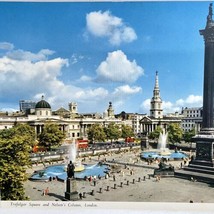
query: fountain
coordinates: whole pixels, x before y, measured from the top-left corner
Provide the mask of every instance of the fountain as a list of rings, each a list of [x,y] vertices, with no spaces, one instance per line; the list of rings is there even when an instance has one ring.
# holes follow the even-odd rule
[[[163,130],[164,131],[160,133],[158,141],[157,150],[158,150],[160,155],[163,156],[169,156],[171,153],[167,147],[166,147],[168,135],[167,131],[166,133],[164,128]]]
[[[140,157],[142,158],[140,159],[147,159],[145,160],[152,159],[161,159],[174,160],[183,159],[187,157],[188,157],[185,153],[176,151],[170,151],[167,147],[167,143],[168,133],[163,129],[159,136],[157,148],[156,150],[146,151],[141,153]]]
[[[74,171],[75,173],[74,177],[77,179],[84,179],[85,177],[94,176],[99,177],[97,176],[104,177],[109,170],[108,165],[98,163],[90,165],[82,164],[80,160],[79,162],[76,157],[77,157],[77,147],[75,143],[73,143],[69,145],[69,147],[68,164],[71,160],[73,164],[74,162],[75,167]],[[33,181],[47,181],[51,179],[52,178],[56,178],[59,180],[65,181],[67,178],[67,164],[57,164],[59,165],[55,165],[49,166],[42,170],[35,171],[31,177],[29,179]]]
[[[73,164],[74,162],[75,168],[74,172],[79,172],[84,170],[84,165],[82,165],[81,161],[77,161],[76,159],[77,155],[77,150],[78,148],[76,143],[74,142],[70,144],[69,147],[69,163],[71,160]]]

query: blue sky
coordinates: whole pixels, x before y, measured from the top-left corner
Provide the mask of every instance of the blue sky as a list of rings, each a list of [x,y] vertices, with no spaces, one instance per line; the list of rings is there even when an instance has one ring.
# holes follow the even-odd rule
[[[0,110],[11,109],[19,109],[18,102],[22,99],[40,101],[42,94],[51,105],[53,110],[63,107],[68,108],[68,102],[77,102],[79,112],[104,112],[108,106],[108,102],[112,101],[116,113],[123,111],[136,113],[149,113],[149,100],[152,98],[156,69],[159,73],[159,82],[164,111],[165,113],[178,111],[183,107],[202,107],[204,48],[203,37],[199,35],[199,30],[205,28],[208,12],[209,2],[90,2],[36,3],[0,2]]]

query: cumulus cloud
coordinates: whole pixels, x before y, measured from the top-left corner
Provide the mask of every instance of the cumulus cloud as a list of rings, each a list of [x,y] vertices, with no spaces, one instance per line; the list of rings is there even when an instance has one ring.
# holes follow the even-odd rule
[[[0,49],[3,50],[8,50],[6,51],[14,49],[14,45],[10,43],[6,42],[0,42]]]
[[[7,57],[11,59],[17,60],[30,61],[34,61],[34,62],[42,60],[46,60],[48,57],[49,56],[55,53],[54,51],[47,49],[43,49],[41,50],[37,53],[33,53],[29,51],[20,50],[20,49],[18,50],[14,50],[7,53]]]
[[[142,88],[137,86],[130,87],[129,85],[122,85],[124,86],[120,86],[116,88],[115,89],[113,93],[114,95],[118,95],[129,94],[129,95],[134,94],[141,92]]]
[[[202,96],[194,95],[190,95],[185,99],[179,99],[173,103],[169,101],[163,101],[162,103],[162,107],[165,114],[168,113],[181,112],[182,107],[190,107],[188,108],[195,107],[201,107],[203,104],[203,100]],[[148,100],[143,101],[140,107],[141,111],[148,113],[149,113],[150,107],[150,99],[146,99]]]
[[[80,81],[84,82],[88,82],[92,81],[93,78],[89,76],[85,75],[82,75],[79,80]]]
[[[198,107],[202,106],[203,98],[202,96],[190,95],[185,99],[180,99],[176,101],[176,104],[179,106],[183,107],[187,107],[191,105],[194,105],[191,107]]]
[[[101,11],[96,11],[90,13],[86,15],[86,20],[87,28],[88,32],[95,36],[100,37],[107,37],[112,45],[119,45],[123,42],[128,43],[133,41],[138,38],[134,30],[134,29],[126,25],[121,18],[114,16],[108,11],[103,12]]]
[[[77,87],[73,85],[66,84],[59,78],[62,74],[63,68],[69,66],[68,59],[59,58],[48,59],[46,55],[50,55],[54,52],[47,49],[43,49],[37,53],[27,52],[23,50],[18,50],[10,51],[0,58],[0,97],[2,101],[9,103],[15,100],[20,99],[27,99],[40,100],[42,95],[45,95],[45,99],[51,104],[53,108],[57,106],[62,106],[66,104],[71,101],[86,102],[94,102],[94,103],[106,98],[109,94],[108,90],[101,87],[97,88],[91,88]],[[82,80],[89,80],[86,75]]]
[[[147,99],[143,101],[140,106],[140,110],[144,113],[145,113],[149,114],[150,106],[150,104],[151,100],[149,99]]]
[[[119,50],[109,53],[105,61],[101,62],[96,71],[98,76],[96,81],[104,81],[123,82],[128,82],[126,83],[135,82],[142,74],[143,76],[144,70],[139,66],[138,66],[135,60],[131,61],[127,58],[127,56],[120,50]]]

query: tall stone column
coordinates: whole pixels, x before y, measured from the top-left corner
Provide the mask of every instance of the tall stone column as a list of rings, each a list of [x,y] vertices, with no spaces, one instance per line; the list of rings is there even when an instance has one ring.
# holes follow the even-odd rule
[[[210,4],[209,11],[209,13],[207,17],[207,22],[206,27],[204,30],[200,30],[200,34],[204,37],[205,46],[204,63],[204,81],[203,102],[203,119],[202,128],[214,128],[214,23],[212,19],[212,4]]]
[[[209,13],[207,17],[207,21],[206,26],[204,30],[200,30],[200,34],[204,37],[205,44],[204,67],[204,76],[203,109],[203,115],[202,129],[193,139],[196,143],[196,156],[191,158],[189,165],[180,170],[175,171],[175,176],[181,178],[186,178],[190,179],[194,178],[198,181],[209,183],[214,183],[214,22],[212,19],[212,4],[210,4],[209,9]]]
[[[209,7],[209,12],[207,17],[207,21],[205,29],[199,31],[201,36],[203,36],[205,44],[204,63],[204,75],[203,98],[203,117],[202,128],[198,135],[195,136],[194,139],[196,143],[196,157],[193,163],[196,164],[214,167],[214,156],[213,152],[214,142],[214,22],[212,18],[213,13],[212,10],[212,3]]]

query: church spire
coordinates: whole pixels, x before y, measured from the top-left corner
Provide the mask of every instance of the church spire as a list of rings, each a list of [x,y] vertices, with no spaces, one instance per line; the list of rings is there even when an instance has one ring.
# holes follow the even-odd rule
[[[155,84],[155,88],[159,90],[159,86],[158,77],[158,71],[156,71]]]
[[[151,100],[150,116],[157,118],[161,118],[163,117],[162,102],[160,95],[159,83],[158,76],[158,71],[156,71],[155,82],[155,86],[153,92],[153,96]]]

